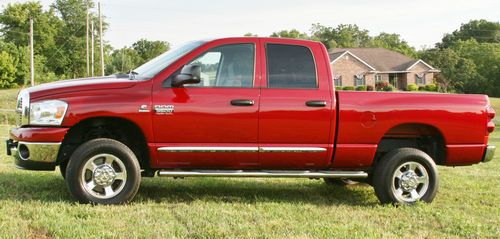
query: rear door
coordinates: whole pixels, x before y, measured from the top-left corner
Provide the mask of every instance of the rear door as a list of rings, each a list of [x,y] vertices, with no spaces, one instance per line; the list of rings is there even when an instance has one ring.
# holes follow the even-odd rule
[[[263,73],[259,117],[259,156],[262,167],[271,168],[289,169],[298,168],[321,168],[329,165],[333,146],[333,137],[332,120],[335,116],[333,109],[334,102],[330,89],[329,74],[331,74],[323,54],[323,49],[320,44],[312,42],[304,42],[285,44],[281,39],[263,39]]]

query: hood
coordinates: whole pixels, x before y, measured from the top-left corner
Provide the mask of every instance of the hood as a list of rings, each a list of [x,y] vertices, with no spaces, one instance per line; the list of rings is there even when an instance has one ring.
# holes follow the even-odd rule
[[[37,98],[46,96],[50,95],[80,91],[99,90],[121,89],[126,88],[132,87],[136,84],[136,80],[131,80],[127,77],[123,77],[118,75],[113,75],[104,77],[84,78],[67,80],[63,80],[50,83],[47,83],[24,89],[30,93],[31,98]]]

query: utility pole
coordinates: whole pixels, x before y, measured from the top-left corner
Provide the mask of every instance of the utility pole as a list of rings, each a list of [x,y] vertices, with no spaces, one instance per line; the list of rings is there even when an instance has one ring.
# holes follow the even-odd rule
[[[87,2],[86,20],[86,55],[86,60],[87,72],[86,76],[88,77],[90,74],[89,54],[89,13],[88,4]]]
[[[34,73],[35,75],[34,68],[34,58],[33,33],[33,19],[31,16],[29,20],[30,22],[30,34],[29,32],[30,38],[30,64],[31,82],[31,86],[33,86],[35,85],[34,78]]]
[[[103,41],[102,24],[101,7],[101,5],[99,1],[98,3],[99,20],[100,28],[100,48],[101,72],[101,76],[103,76],[105,75],[104,66],[105,68],[104,61],[104,56]]]
[[[91,22],[90,20],[91,26],[91,58],[91,76],[94,77],[94,24],[91,16]]]

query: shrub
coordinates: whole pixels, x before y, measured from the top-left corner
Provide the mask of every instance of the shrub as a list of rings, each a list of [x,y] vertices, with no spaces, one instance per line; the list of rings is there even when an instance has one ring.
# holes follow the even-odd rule
[[[359,85],[361,86],[358,86],[354,89],[357,91],[366,91],[367,90],[367,86],[363,85]]]
[[[392,91],[396,91],[396,89],[393,85],[389,84],[383,88],[383,91],[392,92]]]
[[[381,81],[383,82],[377,82],[375,86],[376,90],[379,91],[383,90],[383,89],[389,85],[389,82],[385,81]]]
[[[373,85],[368,85],[367,87],[367,91],[374,91],[375,89]]]
[[[353,91],[355,89],[354,86],[346,86],[342,88],[342,90],[349,91]]]
[[[336,91],[342,90],[342,87],[341,86],[337,86],[335,87]]]
[[[421,86],[423,85],[419,86],[418,87],[418,91],[425,91],[425,89],[426,91],[425,86]]]
[[[410,84],[407,86],[407,90],[410,91],[418,91],[419,89],[418,85],[414,84]]]
[[[426,91],[435,92],[437,91],[437,87],[436,84],[429,84],[425,86],[425,89]]]
[[[16,71],[14,59],[5,51],[1,51],[0,54],[0,88],[8,88],[13,86],[14,84]]]

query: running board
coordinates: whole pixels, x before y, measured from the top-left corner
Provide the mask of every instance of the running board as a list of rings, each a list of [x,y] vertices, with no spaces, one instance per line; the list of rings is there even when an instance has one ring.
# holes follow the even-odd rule
[[[184,171],[164,170],[160,170],[158,173],[159,176],[164,177],[271,177],[294,178],[364,178],[368,177],[368,173],[363,171],[307,171],[291,170],[287,171],[279,170],[248,171],[242,170],[198,170]]]

